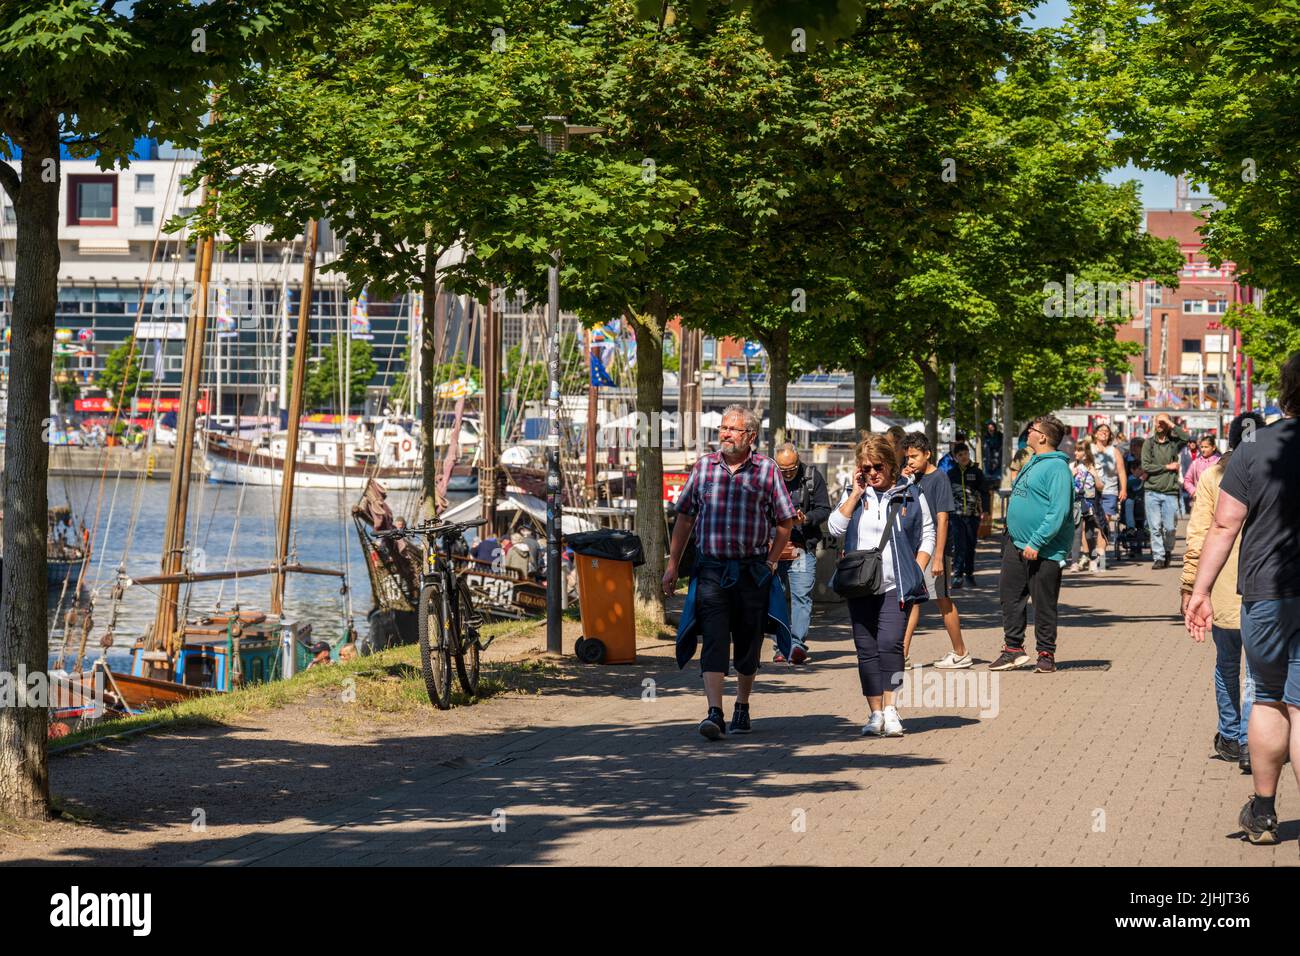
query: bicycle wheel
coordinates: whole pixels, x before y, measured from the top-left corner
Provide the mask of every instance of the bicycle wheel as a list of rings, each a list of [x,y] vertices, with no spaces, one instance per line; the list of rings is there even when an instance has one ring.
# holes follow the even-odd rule
[[[421,589],[418,619],[418,634],[422,671],[431,702],[440,709],[449,709],[451,701],[451,673],[450,650],[444,620],[445,599],[440,588],[434,585],[427,585]]]
[[[462,578],[458,583],[457,639],[453,642],[456,647],[456,668],[461,687],[468,696],[473,697],[477,695],[480,676],[480,646],[478,634],[478,616],[474,608],[471,594],[467,584]]]

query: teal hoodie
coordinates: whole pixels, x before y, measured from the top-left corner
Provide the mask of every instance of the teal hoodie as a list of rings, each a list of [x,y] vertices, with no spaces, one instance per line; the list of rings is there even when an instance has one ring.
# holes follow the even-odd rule
[[[1067,456],[1059,450],[1032,456],[1022,469],[1012,487],[1007,514],[1007,528],[1013,543],[1019,549],[1036,548],[1041,559],[1060,561],[1068,557],[1074,527],[1071,512],[1073,493],[1073,483]]]

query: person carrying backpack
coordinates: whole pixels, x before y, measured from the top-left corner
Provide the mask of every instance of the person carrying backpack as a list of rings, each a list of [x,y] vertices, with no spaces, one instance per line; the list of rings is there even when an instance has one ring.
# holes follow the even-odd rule
[[[789,597],[792,646],[788,663],[797,665],[807,661],[807,640],[812,608],[812,592],[815,584],[816,552],[823,535],[822,525],[832,512],[825,480],[818,470],[802,463],[797,448],[787,441],[777,448],[774,457],[789,496],[796,508],[790,541],[782,554],[778,570]],[[785,663],[786,657],[777,649],[772,660],[776,663]]]

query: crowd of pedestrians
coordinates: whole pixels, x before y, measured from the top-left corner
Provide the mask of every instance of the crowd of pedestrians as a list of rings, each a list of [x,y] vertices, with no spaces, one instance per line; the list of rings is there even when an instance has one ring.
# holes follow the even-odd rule
[[[1109,552],[1138,558],[1149,547],[1152,571],[1171,567],[1178,515],[1188,513],[1187,545],[1179,583],[1186,626],[1196,641],[1211,636],[1216,649],[1213,692],[1218,716],[1213,751],[1253,775],[1255,793],[1238,816],[1245,835],[1255,843],[1277,842],[1276,787],[1285,761],[1300,767],[1300,492],[1300,356],[1299,352],[1284,365],[1279,402],[1284,418],[1270,426],[1255,412],[1234,419],[1222,453],[1215,434],[1193,437],[1164,412],[1155,417],[1151,433],[1126,440],[1107,423],[1076,437],[1053,415],[1035,417],[1020,437],[1024,445],[1004,463],[1002,433],[989,421],[979,438],[980,464],[962,435],[939,461],[928,437],[896,428],[863,437],[853,452],[852,469],[835,493],[792,443],[782,444],[770,459],[757,451],[758,420],[749,409],[734,405],[723,413],[720,449],[697,460],[679,497],[663,589],[674,592],[687,545],[693,540],[698,555],[679,634],[678,661],[684,665],[700,644],[707,712],[699,732],[711,740],[752,730],[750,706],[765,633],[776,638],[775,664],[812,664],[808,635],[820,548],[834,550],[835,571],[821,581],[846,600],[866,714],[864,736],[900,736],[906,731],[895,698],[908,668],[914,632],[932,600],[952,648],[930,666],[956,670],[973,666],[956,602],[959,592],[979,587],[975,566],[978,540],[991,534],[992,493],[1005,497],[997,584],[1004,643],[990,670],[1030,667],[1042,675],[1057,671],[1059,601],[1064,570],[1106,573]],[[732,665],[739,677],[731,722],[724,721],[722,688]],[[1034,606],[1032,659],[1026,645],[1029,604]]]

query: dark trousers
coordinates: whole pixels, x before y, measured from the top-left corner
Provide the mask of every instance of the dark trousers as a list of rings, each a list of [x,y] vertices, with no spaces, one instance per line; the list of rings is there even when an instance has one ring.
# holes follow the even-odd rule
[[[697,570],[696,612],[701,634],[701,671],[729,674],[728,659],[730,655],[738,673],[747,676],[756,673],[763,640],[763,628],[768,608],[771,577],[767,576],[761,586],[755,581],[753,572],[744,566],[735,581],[729,581],[721,567],[702,565]],[[760,573],[768,572],[765,565]]]
[[[903,639],[911,604],[900,608],[897,589],[892,589],[885,594],[847,600],[853,636],[857,652],[859,674],[863,695],[868,697],[881,696],[885,690],[896,690],[901,685],[904,666]]]
[[[953,576],[973,575],[980,520],[980,516],[953,514],[950,518],[949,526],[953,532]]]
[[[1023,557],[1008,535],[1004,539],[1000,581],[1000,598],[1006,647],[1023,650],[1027,620],[1027,601],[1032,598],[1035,614],[1035,642],[1037,651],[1055,654],[1057,637],[1058,604],[1061,579],[1061,567],[1058,561],[1038,559],[1030,560]]]

